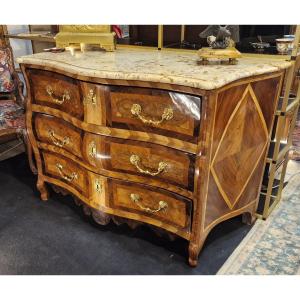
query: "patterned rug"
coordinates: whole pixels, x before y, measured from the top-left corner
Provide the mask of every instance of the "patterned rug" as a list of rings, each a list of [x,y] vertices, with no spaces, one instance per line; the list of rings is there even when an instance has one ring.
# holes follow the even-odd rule
[[[293,153],[292,151],[291,159],[296,160],[300,160],[300,109],[298,112],[297,121],[295,125],[294,132],[293,130],[292,137],[292,145]]]
[[[219,275],[293,275],[300,274],[300,174],[296,173],[290,180],[288,184],[283,191],[283,196],[281,201],[268,218],[267,221],[257,220],[255,224],[246,237],[236,249],[217,273]]]

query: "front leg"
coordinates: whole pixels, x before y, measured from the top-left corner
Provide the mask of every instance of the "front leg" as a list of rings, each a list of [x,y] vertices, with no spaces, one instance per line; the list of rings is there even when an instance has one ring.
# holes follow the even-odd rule
[[[37,187],[41,195],[41,199],[44,201],[47,201],[49,197],[49,194],[48,189],[44,181],[39,178],[37,183]]]
[[[197,245],[191,242],[190,241],[188,252],[189,250],[189,257],[188,262],[189,260],[189,265],[193,267],[196,267],[198,262],[198,257],[200,249],[197,246]]]
[[[249,225],[253,225],[256,220],[256,216],[255,213],[251,212],[244,212],[242,215],[242,223]]]

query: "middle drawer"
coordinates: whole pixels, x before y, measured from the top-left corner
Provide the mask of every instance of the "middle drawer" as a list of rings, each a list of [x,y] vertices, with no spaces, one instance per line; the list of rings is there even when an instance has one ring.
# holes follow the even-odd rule
[[[101,136],[94,134],[86,133],[84,137],[84,155],[87,161],[92,165],[97,168],[135,175],[138,182],[138,177],[142,176],[160,180],[191,191],[193,190],[195,157],[194,155],[167,147],[150,143]]]

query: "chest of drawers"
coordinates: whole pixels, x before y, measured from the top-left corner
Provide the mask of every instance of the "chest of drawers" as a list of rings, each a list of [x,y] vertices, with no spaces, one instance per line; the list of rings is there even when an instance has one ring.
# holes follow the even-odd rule
[[[104,224],[117,217],[158,227],[187,240],[189,244],[189,263],[193,266],[197,265],[198,254],[207,236],[213,227],[224,220],[243,214],[246,221],[253,222],[255,214],[273,117],[286,64],[273,66],[260,74],[231,80],[227,83],[219,82],[213,87],[206,87],[205,78],[195,80],[185,75],[187,81],[182,81],[182,73],[175,79],[165,74],[159,79],[153,74],[148,78],[126,79],[124,74],[130,75],[128,70],[107,71],[104,75],[101,68],[106,64],[84,69],[75,59],[71,65],[65,59],[73,60],[65,54],[59,54],[62,60],[45,53],[19,59],[26,81],[28,94],[26,118],[27,132],[34,155],[38,172],[37,186],[44,201],[48,199],[47,183],[60,187],[72,194],[89,208],[99,222]],[[119,55],[117,50],[115,54],[103,54],[109,61],[110,55]],[[89,56],[79,61],[89,62]],[[115,61],[110,63],[112,69],[116,65]],[[148,62],[142,61],[146,68]],[[136,64],[142,64],[137,58]]]

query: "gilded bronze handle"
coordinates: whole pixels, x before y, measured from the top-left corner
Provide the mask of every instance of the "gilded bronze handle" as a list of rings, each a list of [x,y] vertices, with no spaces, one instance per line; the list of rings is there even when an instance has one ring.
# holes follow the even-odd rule
[[[64,103],[66,101],[70,100],[71,96],[70,98],[70,92],[66,90],[64,92],[60,100],[56,95],[55,97],[54,92],[51,86],[49,85],[46,86],[46,91],[49,96],[51,97],[52,101],[56,103],[56,104],[60,104],[60,105]]]
[[[162,123],[164,121],[171,120],[173,117],[173,109],[171,108],[165,108],[162,115],[160,120],[157,120],[147,119],[140,113],[142,113],[142,109],[141,105],[137,104],[133,104],[131,108],[131,114],[138,117],[144,124],[154,125],[158,125]]]
[[[84,97],[83,103],[86,104],[91,104],[95,105],[97,104],[97,100],[96,95],[93,90],[94,89],[90,89],[89,92],[85,98]]]
[[[162,161],[160,162],[159,162],[157,171],[153,171],[155,172],[145,169],[141,164],[141,158],[137,155],[134,154],[130,156],[130,163],[136,167],[140,173],[146,174],[148,175],[155,176],[161,173],[166,169],[168,165],[167,163]]]
[[[74,172],[71,173],[71,175],[65,174],[63,170],[63,166],[59,163],[56,163],[56,167],[58,170],[60,174],[63,178],[64,179],[68,181],[68,182],[72,182],[75,178],[75,180],[78,179],[78,174]]]
[[[92,142],[90,142],[88,147],[89,149],[88,153],[90,157],[91,156],[93,158],[95,158],[97,154],[97,151],[96,144],[93,140]]]
[[[156,213],[160,211],[168,208],[168,204],[164,201],[159,201],[158,205],[159,205],[157,209],[152,209],[148,207],[143,206],[140,202],[140,196],[137,194],[131,193],[130,196],[131,200],[138,206],[143,210],[150,213]]]
[[[68,144],[69,144],[70,140],[70,138],[68,137],[64,137],[63,140],[59,140],[55,135],[54,131],[49,129],[48,131],[48,135],[50,138],[53,144],[57,146],[62,148],[63,147]]]

